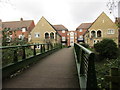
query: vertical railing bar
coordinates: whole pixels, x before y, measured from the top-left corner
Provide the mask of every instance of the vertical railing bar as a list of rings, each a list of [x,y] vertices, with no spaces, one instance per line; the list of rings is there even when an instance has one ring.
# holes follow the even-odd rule
[[[22,55],[22,59],[26,59],[25,48],[26,47],[22,46],[22,50],[23,54]]]
[[[13,61],[14,63],[18,62],[18,57],[17,52],[17,48],[15,48],[14,52],[14,56]]]
[[[41,43],[40,52],[43,53],[43,47]]]
[[[33,53],[35,57],[36,54],[36,45],[34,45],[34,48]]]

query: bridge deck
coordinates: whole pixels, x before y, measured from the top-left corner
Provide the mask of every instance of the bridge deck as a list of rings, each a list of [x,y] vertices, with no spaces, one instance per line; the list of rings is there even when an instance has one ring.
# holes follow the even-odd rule
[[[50,55],[39,61],[39,62],[28,69],[24,71],[25,72],[11,79],[4,81],[3,82],[3,88],[79,88],[79,86],[77,72],[74,58],[73,49],[74,48],[65,48],[58,51],[57,52]]]

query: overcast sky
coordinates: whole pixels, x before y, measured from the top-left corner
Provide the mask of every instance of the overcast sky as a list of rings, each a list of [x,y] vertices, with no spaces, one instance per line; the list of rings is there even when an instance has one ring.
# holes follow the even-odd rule
[[[3,22],[6,21],[16,21],[20,20],[21,16],[24,20],[34,20],[36,25],[39,20],[43,16],[53,25],[58,24],[62,24],[67,28],[70,30],[75,30],[81,23],[92,22],[104,11],[113,21],[114,19],[112,18],[114,18],[112,14],[109,14],[109,11],[106,5],[109,0],[74,0],[0,0],[1,1],[0,4],[0,20],[1,18]]]

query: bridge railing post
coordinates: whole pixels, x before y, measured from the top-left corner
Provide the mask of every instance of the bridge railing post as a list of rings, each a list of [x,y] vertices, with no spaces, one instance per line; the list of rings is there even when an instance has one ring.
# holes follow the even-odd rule
[[[23,50],[22,59],[26,59],[25,48],[26,47],[22,46],[22,52]]]
[[[45,44],[43,44],[43,52],[45,52]]]
[[[40,48],[40,53],[43,53],[43,45],[41,43]]]
[[[49,44],[47,44],[47,49],[49,52]]]
[[[94,62],[95,58],[95,54],[86,48],[81,45],[80,45],[76,43],[74,44],[76,57],[77,62],[77,66],[79,79],[81,81],[82,79],[83,84],[79,85],[82,87],[80,88],[85,88],[87,90],[94,88],[92,89],[98,89],[97,85],[97,81],[95,69],[95,65]]]
[[[13,61],[14,63],[18,62],[18,57],[17,52],[17,48],[14,49],[14,54]]]
[[[34,48],[33,53],[35,57],[36,54],[36,45],[34,45]]]
[[[120,77],[118,68],[111,68],[110,73],[110,75],[106,75],[105,78],[106,81],[110,82],[110,90],[120,90],[120,85],[119,87],[120,83]]]

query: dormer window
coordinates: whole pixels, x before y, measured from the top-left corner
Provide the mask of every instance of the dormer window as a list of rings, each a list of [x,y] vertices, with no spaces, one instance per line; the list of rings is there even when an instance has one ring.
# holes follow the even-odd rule
[[[65,30],[62,30],[62,33],[65,33]]]
[[[22,32],[26,32],[27,31],[26,28],[22,28]]]
[[[84,30],[80,29],[79,31],[82,32]]]

